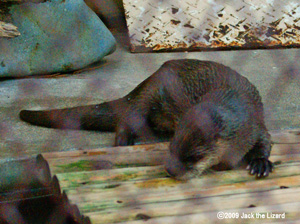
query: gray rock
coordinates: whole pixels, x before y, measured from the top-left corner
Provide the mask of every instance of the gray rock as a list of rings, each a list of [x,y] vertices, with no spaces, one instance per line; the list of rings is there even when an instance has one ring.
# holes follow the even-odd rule
[[[83,0],[54,0],[39,4],[29,3],[11,6],[10,11],[12,19],[12,23],[17,26],[21,34],[20,36],[13,38],[0,38],[0,77],[18,77],[31,75],[46,74],[58,72],[66,72],[82,68],[101,59],[115,50],[116,42],[111,33],[93,11],[85,4]]]

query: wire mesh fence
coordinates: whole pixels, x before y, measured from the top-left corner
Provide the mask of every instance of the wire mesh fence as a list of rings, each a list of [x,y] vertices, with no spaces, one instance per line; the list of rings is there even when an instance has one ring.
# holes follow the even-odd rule
[[[284,148],[279,149],[277,144],[271,153],[276,162],[282,161],[274,168],[278,170],[262,181],[257,180],[244,169],[224,172],[211,172],[187,182],[171,180],[160,166],[149,166],[150,162],[139,164],[114,163],[114,158],[118,158],[118,151],[114,149],[111,160],[107,159],[110,164],[103,165],[104,156],[97,151],[91,158],[83,156],[87,149],[109,147],[113,146],[114,134],[72,130],[57,130],[31,126],[19,120],[19,112],[23,109],[51,109],[100,103],[122,97],[155,71],[167,60],[182,58],[192,58],[217,61],[232,68],[249,79],[259,90],[263,100],[266,124],[269,130],[288,129],[299,128],[300,120],[299,97],[300,93],[299,56],[299,49],[262,50],[174,53],[145,54],[130,54],[126,42],[117,52],[80,73],[43,79],[35,78],[2,81],[0,85],[1,103],[0,140],[2,160],[58,151],[71,152],[60,164],[58,158],[49,159],[50,168],[56,171],[62,187],[67,193],[72,202],[76,203],[81,211],[97,223],[125,222],[135,223],[141,220],[150,223],[212,223],[218,221],[217,214],[236,216],[224,220],[230,223],[243,223],[242,215],[255,215],[257,219],[248,218],[249,222],[258,220],[263,222],[296,220],[300,210],[299,175],[299,144],[285,144]],[[278,143],[297,143],[300,134],[296,132],[288,139],[275,134],[272,140]],[[285,218],[258,218],[259,215],[271,215],[285,213]],[[129,157],[134,148],[127,151],[120,150],[119,156]],[[154,152],[145,150],[137,156],[148,158]],[[122,44],[127,33],[115,33]],[[73,154],[78,151],[83,153],[75,160]]]

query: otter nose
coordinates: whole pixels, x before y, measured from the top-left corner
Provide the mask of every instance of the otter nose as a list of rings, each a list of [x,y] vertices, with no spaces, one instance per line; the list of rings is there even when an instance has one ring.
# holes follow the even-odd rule
[[[167,173],[170,177],[175,177],[176,175],[171,168],[166,166],[165,169]]]
[[[186,173],[186,169],[182,162],[177,159],[171,157],[171,158],[168,159],[166,164],[165,167],[166,172],[172,177],[176,177],[177,178],[182,176]]]

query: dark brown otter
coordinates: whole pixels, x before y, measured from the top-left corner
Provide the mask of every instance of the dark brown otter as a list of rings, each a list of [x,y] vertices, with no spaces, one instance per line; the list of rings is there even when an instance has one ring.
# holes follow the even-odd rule
[[[263,107],[258,91],[247,79],[228,67],[214,62],[189,59],[166,61],[155,73],[145,80],[126,96],[116,100],[96,105],[57,110],[43,111],[33,111],[23,110],[20,114],[21,119],[32,124],[37,125],[54,128],[95,130],[104,131],[116,131],[115,145],[133,145],[136,139],[145,139],[148,141],[157,140],[157,138],[171,138],[176,131],[175,139],[171,142],[171,153],[174,160],[174,164],[185,164],[181,157],[172,152],[178,151],[184,154],[186,150],[174,147],[181,125],[177,126],[180,120],[184,115],[185,122],[195,119],[184,114],[195,105],[198,105],[211,98],[207,96],[219,88],[223,91],[231,90],[236,95],[242,94],[250,102],[254,105],[252,115],[255,114],[256,123],[252,124],[253,120],[248,121],[250,126],[260,124],[258,128],[253,128],[253,135],[254,132],[262,138],[260,142],[258,137],[249,135],[241,135],[235,139],[244,138],[240,144],[237,140],[236,143],[242,147],[238,150],[242,156],[232,159],[234,164],[249,151],[251,155],[251,173],[260,176],[264,175],[267,176],[271,168],[271,164],[268,160],[271,148],[270,137],[264,124]],[[169,173],[176,176],[181,174],[178,169],[174,169],[168,164]],[[253,150],[243,144],[253,145]],[[226,105],[226,98],[222,102]],[[184,170],[191,169],[184,166]],[[211,166],[217,162],[215,160]],[[200,118],[196,121],[201,122]],[[214,130],[213,126],[210,130]],[[201,133],[205,133],[203,129]],[[219,140],[218,144],[222,144]]]
[[[201,102],[191,107],[182,117],[177,127],[173,138],[170,144],[170,155],[167,162],[166,167],[169,174],[181,179],[185,179],[195,173],[200,174],[209,168],[216,167],[224,169],[230,169],[234,167],[243,159],[250,163],[251,173],[256,173],[258,177],[263,176],[267,176],[272,170],[272,164],[268,159],[270,155],[271,147],[270,136],[265,127],[262,117],[261,103],[256,101],[248,94],[238,92],[229,88],[225,88],[212,91],[203,96]]]

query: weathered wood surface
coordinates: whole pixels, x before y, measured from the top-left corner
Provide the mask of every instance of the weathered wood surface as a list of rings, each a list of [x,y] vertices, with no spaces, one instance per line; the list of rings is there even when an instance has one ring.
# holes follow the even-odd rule
[[[246,170],[240,168],[235,170],[209,173],[201,177],[185,182],[177,181],[167,177],[162,165],[167,151],[168,143],[163,143],[125,147],[117,147],[67,152],[49,153],[42,154],[49,163],[52,173],[57,175],[62,189],[65,190],[71,202],[77,204],[81,212],[90,217],[93,223],[143,223],[148,219],[147,223],[231,223],[258,222],[262,223],[295,221],[300,219],[300,141],[299,130],[272,133],[273,142],[288,144],[274,144],[272,152],[271,160],[277,164],[273,173],[267,178],[259,180],[248,174]],[[254,215],[254,218],[244,219],[243,218],[218,220],[217,215],[219,211],[235,213],[241,216],[245,213]],[[273,214],[284,214],[285,218],[267,218]],[[255,217],[260,215],[267,215],[264,218]],[[100,170],[103,166],[110,169]]]
[[[165,158],[168,148],[169,143],[160,143],[145,145],[139,145],[123,147],[115,147],[95,149],[91,149],[65,152],[58,152],[44,153],[43,155],[45,159],[51,163],[51,172],[54,173],[89,170],[94,170],[109,164],[116,166],[143,166],[162,165],[165,160]],[[274,144],[271,155],[271,160],[275,161],[281,159],[284,161],[292,161],[299,158],[300,134],[299,136],[300,130],[291,130],[287,131],[275,132],[271,133],[273,141],[281,144]]]
[[[0,38],[3,37],[12,38],[20,35],[20,32],[19,32],[17,27],[12,24],[8,23],[7,23],[0,21]]]

